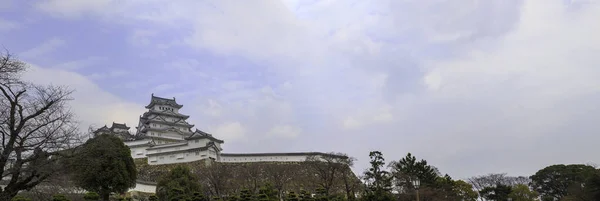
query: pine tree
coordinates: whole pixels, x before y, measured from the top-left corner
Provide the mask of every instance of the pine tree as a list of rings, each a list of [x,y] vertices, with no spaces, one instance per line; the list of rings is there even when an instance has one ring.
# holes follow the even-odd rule
[[[287,195],[286,199],[284,200],[289,201],[298,201],[300,200],[298,195],[293,191],[290,191]]]

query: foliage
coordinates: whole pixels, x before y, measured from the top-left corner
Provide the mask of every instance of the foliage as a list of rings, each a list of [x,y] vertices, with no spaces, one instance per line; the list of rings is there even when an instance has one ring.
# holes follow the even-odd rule
[[[588,165],[578,164],[566,165],[560,164],[558,165],[551,165],[540,170],[530,177],[532,181],[532,185],[533,189],[546,199],[557,199],[559,200],[565,197],[584,193],[584,189],[581,188],[588,180],[598,173],[598,170],[593,167]]]
[[[151,201],[158,201],[159,200],[157,196],[156,195],[153,195],[149,196],[148,200]]]
[[[16,196],[12,198],[11,201],[30,201],[32,200],[23,196]]]
[[[243,189],[240,193],[240,201],[252,201],[254,200],[254,196],[252,192],[248,189]]]
[[[197,177],[191,173],[189,168],[184,166],[177,166],[167,174],[160,178],[157,184],[157,190],[156,194],[160,200],[165,201],[165,200],[182,199],[188,199],[194,197],[194,193],[200,192],[201,188],[201,184],[199,182]]]
[[[90,201],[96,201],[100,199],[100,195],[97,193],[93,192],[89,192],[84,195],[84,199]]]
[[[54,195],[52,199],[52,201],[70,201],[66,196],[61,194],[56,194],[58,195]]]
[[[37,85],[23,81],[20,76],[28,67],[25,63],[13,57],[10,53],[0,53],[0,133],[2,144],[0,151],[0,174],[5,182],[3,188],[0,188],[0,200],[11,200],[18,192],[31,189],[45,181],[53,174],[61,169],[57,162],[63,154],[58,151],[70,148],[78,143],[77,123],[68,105],[73,91],[63,86]]]
[[[501,201],[508,201],[509,196],[512,192],[512,188],[509,186],[502,184],[497,184],[496,186],[492,187],[487,187],[481,190],[480,192],[480,196],[488,200]]]
[[[293,191],[292,191],[288,193],[285,199],[285,201],[299,201],[299,196]]]
[[[363,197],[363,200],[370,201],[383,201],[394,200],[394,199],[391,193],[392,185],[391,181],[392,177],[391,177],[389,172],[383,169],[385,164],[385,160],[382,153],[378,151],[372,151],[369,155],[371,160],[370,161],[371,166],[368,170],[364,172],[365,178],[367,185],[367,189]]]
[[[598,172],[590,177],[587,182],[586,189],[586,193],[588,193],[590,198],[593,200],[600,200],[600,171],[598,171]]]
[[[417,161],[416,157],[409,152],[405,157],[397,161],[392,162],[390,165],[395,182],[396,186],[400,187],[403,189],[414,189],[412,182],[413,180],[417,179],[421,182],[421,187],[432,187],[435,185],[440,174],[437,168],[428,164],[426,160]]]
[[[519,184],[512,187],[512,191],[511,192],[508,196],[513,201],[538,201],[539,194],[537,192],[533,191],[529,188],[529,186],[523,184]]]
[[[70,163],[70,167],[73,171],[74,176],[73,179],[77,185],[88,191],[98,192],[102,200],[108,200],[110,193],[124,193],[136,184],[137,172],[134,162],[131,156],[129,148],[117,137],[109,135],[101,135],[88,140],[72,159]]]
[[[279,200],[278,197],[278,193],[273,187],[271,184],[266,184],[266,185],[262,187],[259,189],[257,197],[259,201],[275,201]]]
[[[477,192],[474,191],[472,185],[462,180],[458,180],[453,182],[453,191],[456,196],[458,200],[467,201],[474,201],[479,197]]]

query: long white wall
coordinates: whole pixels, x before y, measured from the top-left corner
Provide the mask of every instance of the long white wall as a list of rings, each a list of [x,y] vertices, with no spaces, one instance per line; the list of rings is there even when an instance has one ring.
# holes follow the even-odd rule
[[[157,185],[151,184],[136,182],[136,186],[133,188],[129,189],[129,192],[134,191],[149,193],[155,193],[156,191],[156,186]]]
[[[254,156],[250,155],[246,156],[229,156],[221,154],[221,162],[233,163],[240,162],[300,162],[305,161],[308,156],[309,155],[294,155],[290,156],[280,155],[268,155]]]

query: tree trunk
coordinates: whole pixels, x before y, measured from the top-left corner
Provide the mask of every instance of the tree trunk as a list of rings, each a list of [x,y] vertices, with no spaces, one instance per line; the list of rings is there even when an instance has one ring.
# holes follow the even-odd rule
[[[101,192],[101,200],[104,201],[109,201],[110,196],[110,192]]]

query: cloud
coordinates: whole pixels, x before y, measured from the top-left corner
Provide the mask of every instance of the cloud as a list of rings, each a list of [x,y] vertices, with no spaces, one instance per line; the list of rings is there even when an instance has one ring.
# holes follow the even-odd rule
[[[51,38],[38,46],[21,53],[20,56],[28,60],[45,55],[59,48],[64,46],[66,44],[64,40],[57,38]]]
[[[146,70],[162,75],[163,70],[180,79],[171,81],[170,93],[185,93],[192,119],[200,129],[206,128],[218,137],[227,138],[228,150],[253,151],[267,149],[341,151],[360,158],[359,170],[366,167],[368,150],[382,150],[389,162],[411,152],[458,178],[492,172],[508,172],[512,174],[527,175],[546,165],[554,163],[584,163],[594,159],[597,125],[590,120],[598,119],[595,105],[598,101],[599,51],[598,5],[537,0],[525,1],[382,1],[377,4],[364,1],[254,1],[246,4],[235,1],[190,1],[167,3],[163,1],[130,1],[124,4],[113,1],[93,1],[70,4],[66,1],[45,1],[37,6],[42,11],[61,18],[82,19],[86,17],[129,25],[132,40],[147,49],[156,43],[166,50],[156,57],[164,59],[161,71]],[[142,81],[131,81],[130,87],[147,89],[151,85]],[[289,136],[273,141],[275,135]],[[241,140],[250,138],[260,143]]]
[[[13,30],[19,28],[19,25],[16,23],[15,22],[3,19],[0,19],[0,32],[8,31]],[[1,10],[2,10],[1,6],[0,9]]]
[[[92,15],[109,10],[114,10],[114,7],[111,9],[111,5],[114,5],[115,2],[111,0],[91,0],[87,1],[69,0],[46,0],[38,2],[33,5],[38,9],[42,11],[52,15],[56,17],[67,18],[75,18],[82,17],[86,15]]]
[[[214,133],[218,133],[219,138],[223,139],[225,141],[234,141],[241,140],[244,136],[245,138],[246,131],[244,127],[241,123],[237,122],[227,122],[220,124],[213,128],[209,128],[209,132]]]
[[[108,58],[102,57],[88,57],[88,58],[65,62],[52,66],[52,68],[55,68],[70,71],[76,70],[80,70],[93,65],[97,63],[98,62],[106,60]]]
[[[109,78],[122,77],[127,75],[128,73],[127,71],[121,70],[111,70],[113,71],[98,73],[93,73],[87,76],[89,78],[93,80],[96,80]]]
[[[267,135],[271,136],[287,138],[295,138],[299,136],[301,134],[302,130],[299,128],[289,125],[276,125],[269,131]]]
[[[47,85],[51,84],[68,86],[75,91],[72,95],[73,100],[70,104],[80,123],[80,130],[85,131],[90,126],[98,127],[115,122],[121,122],[133,127],[137,124],[137,117],[144,112],[143,105],[126,101],[104,90],[85,76],[72,72],[59,69],[43,68],[32,64],[30,68],[25,75],[24,79],[29,80],[37,84],[42,84]]]

